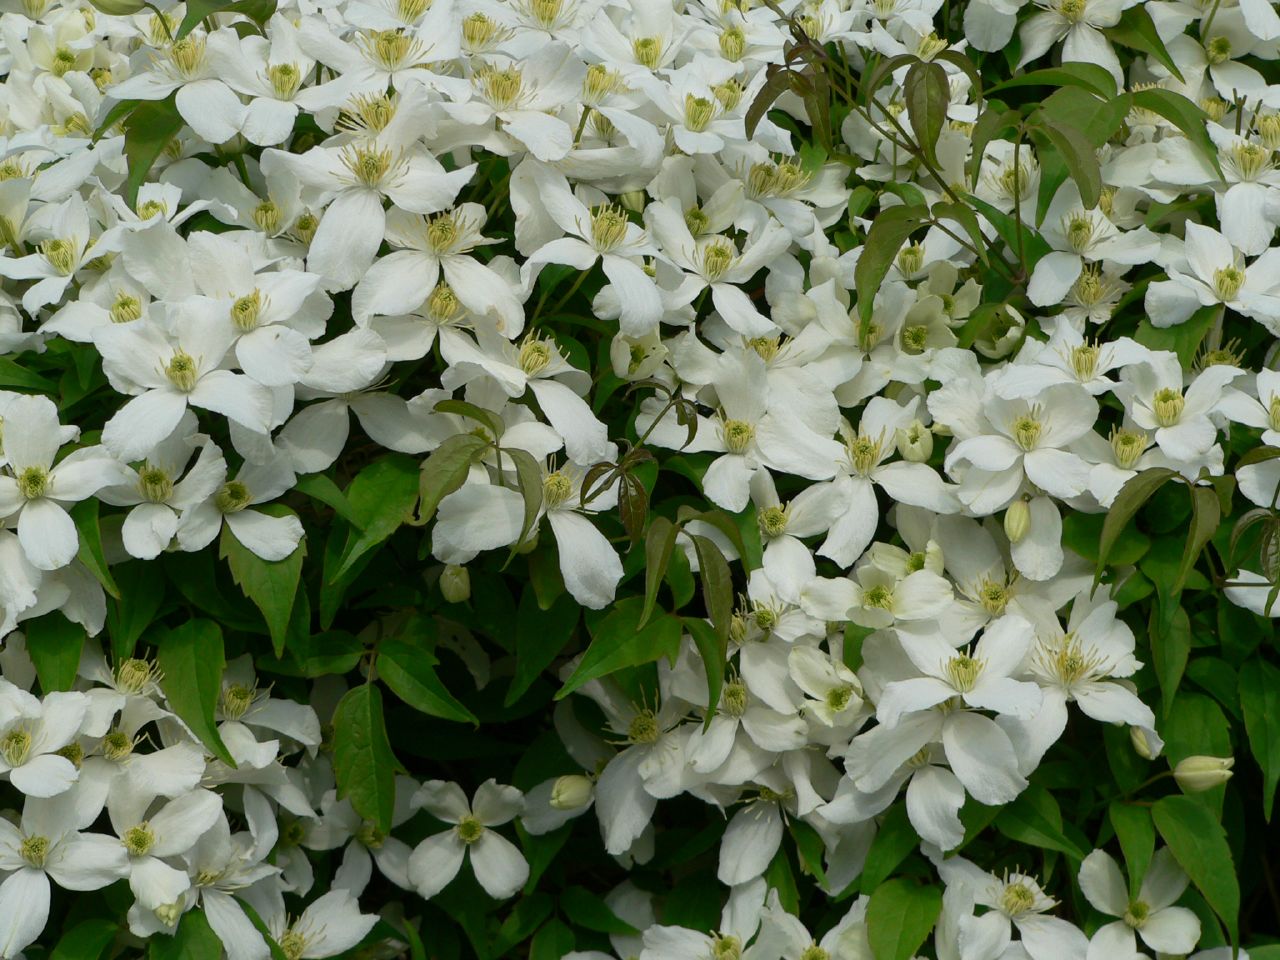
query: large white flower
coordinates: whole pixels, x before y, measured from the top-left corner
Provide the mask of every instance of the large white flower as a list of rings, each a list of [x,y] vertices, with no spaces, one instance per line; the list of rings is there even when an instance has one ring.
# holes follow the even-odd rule
[[[490,828],[507,823],[521,812],[524,797],[514,787],[499,785],[492,778],[481,784],[470,805],[458,784],[437,780],[425,782],[415,799],[415,804],[452,827],[426,838],[414,850],[409,860],[409,878],[421,896],[431,898],[452,881],[468,854],[477,880],[487,893],[496,899],[506,899],[520,889],[529,875],[529,865],[512,842]]]
[[[1200,937],[1200,920],[1190,909],[1173,905],[1188,885],[1188,877],[1175,861],[1167,848],[1161,848],[1152,857],[1137,896],[1130,899],[1127,885],[1116,861],[1103,850],[1094,850],[1081,864],[1079,878],[1081,890],[1092,905],[1101,912],[1119,919],[1100,927],[1089,944],[1088,960],[1102,960],[1135,954],[1136,934],[1152,950],[1171,955],[1187,955],[1193,950]]]

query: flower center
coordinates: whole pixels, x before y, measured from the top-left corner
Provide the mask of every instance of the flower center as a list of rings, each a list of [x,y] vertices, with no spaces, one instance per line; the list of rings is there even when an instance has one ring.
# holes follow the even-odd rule
[[[838,713],[844,711],[854,697],[855,691],[853,685],[845,684],[828,690],[825,697],[826,704],[832,711]]]
[[[738,27],[734,26],[727,29],[721,33],[718,42],[722,57],[729,62],[739,62],[745,54],[746,42],[745,33]]]
[[[662,38],[655,36],[636,38],[633,42],[632,47],[637,63],[651,70],[656,69],[662,59],[664,48]]]
[[[924,247],[920,244],[913,244],[903,247],[897,257],[897,264],[901,272],[907,276],[914,276],[923,268],[924,260]]]
[[[649,708],[641,711],[629,722],[627,735],[629,743],[640,744],[653,743],[658,739],[660,731],[655,712]]]
[[[364,847],[372,849],[379,849],[385,844],[386,836],[375,824],[365,821],[356,833],[356,838]]]
[[[479,71],[478,78],[482,93],[492,107],[498,110],[510,109],[518,103],[523,92],[523,78],[519,68],[509,67],[504,69],[490,68]]]
[[[38,836],[23,837],[19,849],[19,857],[33,867],[40,868],[44,866],[52,845],[48,837]]]
[[[742,951],[741,942],[736,936],[726,935],[717,935],[713,937],[712,948],[712,960],[740,960]]]
[[[165,503],[173,494],[174,486],[166,471],[161,468],[147,465],[139,473],[139,486],[142,496],[148,501],[154,503]]]
[[[118,762],[131,755],[136,742],[121,730],[116,729],[109,732],[103,739],[102,744],[103,756],[113,762]]]
[[[830,954],[824,949],[816,944],[812,944],[805,948],[800,955],[799,960],[830,960]]]
[[[261,292],[255,288],[251,293],[240,297],[234,301],[230,308],[230,317],[235,328],[240,331],[246,333],[256,329],[264,302]]]
[[[1245,270],[1235,266],[1230,266],[1215,270],[1213,277],[1213,284],[1215,292],[1221,301],[1228,302],[1235,299],[1244,283],[1246,278]]]
[[[306,936],[291,928],[281,938],[279,942],[280,949],[287,960],[300,960],[304,955],[307,945]]]
[[[723,687],[720,706],[722,711],[727,715],[734,718],[741,717],[746,711],[748,704],[748,693],[745,684],[740,681],[731,681]]]
[[[704,132],[715,117],[716,111],[716,102],[708,98],[687,94],[684,102],[685,121],[684,126],[692,132]]]
[[[1004,613],[1010,598],[1009,590],[1006,583],[987,578],[981,584],[978,591],[978,600],[982,607],[992,616],[999,616]]]
[[[266,200],[257,205],[252,212],[252,218],[256,226],[265,233],[273,233],[279,228],[282,217],[281,211],[277,204],[270,200]]]
[[[131,857],[138,857],[146,855],[154,844],[156,839],[154,831],[150,827],[148,822],[145,821],[128,829],[121,839],[124,846]]]
[[[755,426],[747,421],[731,419],[724,422],[722,429],[723,439],[728,452],[741,455],[747,451],[754,439],[755,433]]]
[[[863,593],[862,604],[864,608],[891,610],[893,605],[894,597],[893,591],[888,586],[881,584],[870,588]]]
[[[544,340],[529,338],[522,343],[519,353],[519,365],[522,371],[528,376],[535,376],[546,368],[552,360],[553,350],[550,344]]]
[[[1094,343],[1085,343],[1075,347],[1071,354],[1071,364],[1073,372],[1079,381],[1087,382],[1095,378],[1100,352],[1100,348]]]
[[[215,498],[215,506],[224,514],[236,513],[246,508],[253,497],[246,485],[242,481],[234,480],[225,483]]]
[[[960,654],[951,658],[946,667],[946,672],[953,686],[962,693],[970,692],[975,686],[984,665],[983,661],[976,659],[964,654]]]
[[[166,376],[177,389],[183,392],[191,392],[200,376],[196,359],[179,347],[174,353],[164,370]]]
[[[1015,442],[1023,451],[1030,451],[1036,448],[1040,440],[1043,428],[1042,424],[1033,411],[1018,417],[1014,422],[1011,431]]]
[[[573,485],[571,479],[564,473],[560,471],[549,473],[543,480],[543,500],[548,510],[556,508],[568,500],[572,493]]]
[[[237,720],[244,716],[256,697],[256,688],[243,684],[231,684],[224,689],[222,699],[222,713],[228,720]]]
[[[21,727],[15,727],[6,732],[0,740],[0,755],[10,767],[16,767],[22,765],[28,758],[32,745],[33,739],[29,731]]]
[[[269,66],[267,72],[269,81],[277,98],[283,100],[290,100],[299,89],[302,79],[302,72],[295,63],[282,63]]]
[[[758,522],[762,533],[768,540],[780,536],[785,532],[788,520],[787,510],[779,505],[773,505],[765,508],[758,513]]]
[[[1137,930],[1142,929],[1149,919],[1150,909],[1146,903],[1141,901],[1133,901],[1123,916],[1123,922],[1132,929]]]
[[[1169,427],[1178,423],[1185,405],[1185,401],[1181,391],[1171,388],[1162,388],[1155,393],[1153,399],[1154,413],[1158,424],[1162,427]]]
[[[142,305],[140,299],[123,290],[119,290],[116,295],[109,312],[110,318],[113,323],[125,323],[134,321],[140,318],[142,314]]]
[[[149,684],[158,682],[162,675],[158,666],[144,659],[136,658],[130,658],[123,660],[115,669],[115,685],[120,692],[131,695],[140,694]]]
[[[1117,464],[1124,469],[1132,469],[1146,449],[1149,443],[1149,439],[1145,433],[1124,428],[1112,430],[1110,441]]]
[[[76,269],[76,252],[71,240],[54,238],[43,241],[39,246],[39,250],[50,265],[59,275],[70,276]]]
[[[1020,882],[1006,885],[1001,895],[999,903],[1001,911],[1011,917],[1016,917],[1032,909],[1036,903],[1035,893],[1027,884]]]
[[[193,79],[199,72],[205,61],[206,44],[204,38],[189,35],[178,40],[171,45],[168,52],[169,61],[178,74],[184,79]]]
[[[347,146],[340,155],[340,160],[357,183],[370,187],[374,187],[380,184],[392,166],[393,157],[390,148],[378,148],[372,145]]]
[[[23,498],[27,500],[33,500],[43,497],[47,493],[49,485],[49,472],[44,467],[33,465],[25,468],[20,472],[16,480],[19,491]]]
[[[597,250],[603,253],[616,249],[625,239],[628,223],[625,211],[621,206],[614,204],[605,204],[593,208],[591,212],[591,232],[593,243]]]
[[[1089,248],[1095,232],[1095,223],[1091,215],[1084,212],[1077,212],[1067,217],[1064,229],[1066,240],[1073,252],[1082,253]]]

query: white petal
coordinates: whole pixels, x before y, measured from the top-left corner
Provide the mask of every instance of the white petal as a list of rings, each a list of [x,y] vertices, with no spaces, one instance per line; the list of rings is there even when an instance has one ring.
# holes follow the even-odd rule
[[[777,851],[783,836],[783,824],[777,805],[770,803],[752,803],[738,811],[731,820],[722,838],[717,876],[721,883],[732,886],[747,882],[764,873]]]
[[[506,899],[519,891],[529,877],[529,866],[520,852],[509,840],[494,831],[486,829],[478,841],[471,845],[470,852],[472,867],[477,880],[487,893],[495,899]]]
[[[37,869],[23,868],[13,873],[0,884],[0,956],[8,958],[18,956],[22,950],[40,936],[48,919],[50,900],[50,884],[45,874]]]
[[[591,609],[603,609],[614,599],[617,585],[623,575],[622,563],[608,539],[586,518],[572,512],[557,510],[549,513],[547,517],[556,538],[561,572],[567,589],[577,602]]]

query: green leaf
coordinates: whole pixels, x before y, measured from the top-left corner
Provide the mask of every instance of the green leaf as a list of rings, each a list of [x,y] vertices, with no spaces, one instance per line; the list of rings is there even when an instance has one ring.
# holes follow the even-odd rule
[[[553,910],[553,902],[550,896],[544,893],[535,892],[522,898],[507,915],[500,927],[488,953],[495,959],[509,957],[514,953],[514,947],[532,935]]]
[[[857,309],[864,324],[870,322],[875,296],[905,241],[927,218],[928,211],[925,207],[904,205],[882,209],[873,221],[855,268],[855,284],[857,296]]]
[[[1093,144],[1074,126],[1042,116],[1040,126],[1031,128],[1030,133],[1036,141],[1042,156],[1050,154],[1064,163],[1067,171],[1079,190],[1082,202],[1087,209],[1092,209],[1097,205],[1102,189],[1101,170]],[[1059,186],[1042,178],[1037,206],[1037,221],[1041,222]]]
[[[1208,807],[1194,798],[1186,796],[1168,796],[1156,802],[1152,808],[1152,816],[1156,827],[1176,860],[1227,928],[1232,943],[1238,943],[1238,916],[1240,904],[1240,892],[1234,864],[1225,831]]]
[[[984,264],[989,262],[987,251],[988,241],[982,231],[977,216],[971,208],[961,203],[954,203],[947,201],[940,201],[932,206],[931,211],[934,219],[951,219],[963,228]]]
[[[46,693],[71,690],[75,682],[86,634],[84,627],[67,619],[61,612],[56,611],[23,623],[28,653],[35,666],[42,691]]]
[[[466,723],[478,724],[477,718],[467,707],[451,695],[435,673],[433,657],[421,648],[399,641],[387,641],[379,645],[377,663],[378,674],[391,690],[404,702],[420,712],[443,719]]]
[[[1167,615],[1167,622],[1161,618],[1160,603],[1151,609],[1149,627],[1153,664],[1163,700],[1163,715],[1167,719],[1173,706],[1174,697],[1185,670],[1191,647],[1191,629],[1187,612],[1180,606],[1173,606]]]
[[[1077,860],[1082,860],[1087,854],[1063,833],[1062,815],[1057,801],[1049,791],[1037,785],[1033,784],[1012,802],[1004,807],[993,823],[1001,833],[1018,842],[1064,853]]]
[[[235,763],[217,731],[215,712],[220,698],[225,659],[223,635],[219,625],[207,619],[192,619],[165,633],[158,643],[157,663],[163,675],[160,684],[169,706],[211,752],[233,768]]]
[[[227,560],[233,580],[263,614],[276,656],[280,659],[284,655],[286,635],[293,611],[305,555],[305,538],[290,555],[279,561],[264,560],[240,542],[229,525],[224,525],[220,536],[219,557]]]
[[[146,179],[153,164],[173,138],[185,124],[176,108],[176,93],[162,100],[142,101],[124,120],[124,151],[129,171],[124,193],[125,199],[130,207],[135,206],[138,189]]]
[[[823,863],[825,845],[821,835],[808,823],[798,818],[792,818],[787,825],[794,842],[797,855],[802,872],[815,878],[822,887],[828,885]]]
[[[1099,544],[1095,576],[1095,583],[1099,582],[1113,546],[1137,512],[1164,483],[1176,476],[1176,471],[1160,467],[1153,467],[1136,474],[1127,481],[1116,496],[1106,515]]]
[[[537,519],[544,497],[542,471],[538,463],[531,454],[524,450],[514,448],[508,449],[504,448],[504,453],[511,458],[515,466],[517,484],[523,500],[523,515],[520,535],[512,545],[508,558],[508,562],[524,543]]]
[[[295,490],[330,507],[341,517],[353,526],[359,528],[362,524],[341,489],[326,475],[321,472],[299,477],[294,486]]]
[[[972,149],[971,154],[965,165],[966,180],[971,186],[977,183],[982,161],[985,155],[987,145],[994,139],[1003,138],[1016,130],[1022,118],[1015,110],[997,109],[989,105],[979,115],[971,137]]]
[[[110,653],[113,663],[133,656],[138,640],[154,621],[164,601],[164,578],[156,575],[155,561],[135,560],[115,566],[115,575],[122,588],[120,600],[108,600],[106,628],[110,641]]]
[[[1260,658],[1256,658],[1239,671],[1239,694],[1251,751],[1263,773],[1264,785],[1262,800],[1264,816],[1269,823],[1272,814],[1277,784],[1280,779],[1280,668]]]
[[[459,488],[465,480],[471,466],[491,444],[489,439],[468,433],[456,435],[445,440],[427,459],[421,466],[419,485],[419,503],[416,522],[423,525],[432,518],[442,499]]]
[[[905,801],[894,804],[884,817],[868,851],[860,879],[860,889],[865,893],[873,891],[881,885],[910,853],[916,849],[920,842],[917,832],[908,818]]]
[[[666,572],[676,541],[679,530],[679,526],[663,516],[657,515],[652,518],[645,535],[645,593],[644,604],[639,625],[645,624],[649,619],[655,607],[659,588]]]
[[[183,914],[173,936],[152,936],[148,942],[148,960],[219,960],[223,955],[223,944],[209,924],[202,910],[196,909]]]
[[[671,615],[665,615],[650,622],[640,630],[635,629],[643,601],[637,597],[615,603],[613,610],[595,627],[591,644],[572,675],[556,694],[555,699],[562,699],[586,682],[623,668],[652,662],[664,656],[673,660],[678,651],[681,634],[681,620]]]
[[[10,357],[0,357],[0,387],[9,387],[30,390],[54,395],[58,394],[58,384],[24,368]]]
[[[939,63],[919,61],[908,69],[904,83],[904,93],[909,123],[917,141],[929,162],[937,165],[936,145],[944,125],[951,97],[949,82],[944,68]]]
[[[500,439],[505,431],[506,426],[500,415],[477,405],[458,399],[445,399],[436,403],[433,409],[438,412],[455,414],[475,421],[481,424],[488,430],[491,437]]]
[[[395,776],[399,766],[390,746],[386,730],[382,696],[378,687],[371,683],[364,683],[349,690],[339,701],[333,716],[333,763],[339,799],[349,798],[354,809],[364,818],[371,821],[384,833],[390,832],[395,800]]]
[[[770,63],[766,69],[766,79],[748,108],[745,117],[745,131],[747,138],[751,138],[759,124],[772,105],[781,95],[789,90],[791,85],[790,71],[781,65]]]
[[[986,92],[988,96],[1005,89],[1026,86],[1077,87],[1106,98],[1114,97],[1117,92],[1115,79],[1109,70],[1096,64],[1083,62],[1070,62],[1057,67],[1036,70],[1013,77],[989,88]]]
[[[49,956],[49,960],[98,960],[115,938],[120,926],[114,921],[99,918],[82,921],[62,936]]]
[[[569,594],[561,594],[548,609],[543,610],[538,603],[535,591],[529,586],[522,592],[515,624],[516,664],[515,673],[504,702],[509,706],[518,700],[566,647],[572,639],[580,617],[581,608]]]
[[[1140,4],[1124,10],[1118,23],[1101,31],[1111,41],[1152,56],[1174,75],[1179,82],[1185,82],[1176,62],[1169,53],[1146,7]]]
[[[1216,492],[1212,486],[1196,486],[1191,488],[1192,506],[1192,520],[1174,587],[1173,593],[1180,592],[1191,570],[1203,549],[1217,530],[1221,519],[1221,505]]]
[[[706,621],[694,618],[684,618],[682,622],[684,629],[689,632],[703,662],[708,692],[708,708],[704,721],[704,729],[708,728],[718,706],[720,700],[727,654],[727,647],[722,644],[717,633]]]
[[[1131,898],[1136,898],[1154,852],[1155,832],[1151,817],[1150,808],[1113,800],[1109,808],[1109,817],[1124,855],[1128,875]]]
[[[1149,87],[1134,91],[1131,95],[1135,106],[1155,113],[1169,121],[1194,143],[1221,178],[1223,174],[1218,158],[1218,152],[1207,130],[1205,113],[1198,105],[1183,95],[1159,87]]]
[[[993,226],[1010,251],[1015,253],[1018,249],[1018,224],[1014,218],[988,203],[973,195],[967,195],[963,198],[974,207],[980,215]],[[1026,262],[1026,268],[1030,271],[1041,258],[1052,250],[1048,242],[1037,232],[1024,222],[1021,226],[1022,247]]]
[[[922,886],[907,878],[896,878],[885,883],[872,892],[866,911],[868,937],[875,960],[911,960],[929,935],[940,913],[942,900],[941,893],[936,887]]]
[[[186,0],[186,14],[177,32],[178,39],[185,36],[206,17],[219,13],[240,13],[262,26],[276,11],[276,0],[209,0]]]
[[[96,498],[90,497],[78,503],[68,511],[77,528],[79,543],[77,557],[111,597],[118,599],[122,596],[120,590],[113,578],[107,563],[103,549],[99,524],[99,502]]]
[[[639,932],[634,927],[617,916],[604,900],[581,886],[572,886],[565,889],[560,896],[560,909],[572,923],[585,929],[607,934],[636,936]]]
[[[1176,353],[1184,370],[1190,370],[1199,351],[1200,345],[1222,309],[1218,304],[1199,309],[1183,323],[1172,327],[1160,328],[1153,326],[1147,317],[1142,318],[1133,338],[1142,345],[1154,350],[1168,350]]]
[[[351,531],[336,570],[329,578],[330,583],[336,582],[367,552],[384,541],[409,518],[419,495],[418,469],[412,458],[399,454],[391,454],[378,459],[361,470],[348,486],[346,496],[360,522],[360,529]]]
[[[529,960],[559,960],[574,949],[575,941],[572,931],[564,924],[558,920],[552,919],[542,926],[534,936],[530,945]]]
[[[691,535],[700,569],[698,575],[701,582],[703,600],[709,617],[722,645],[727,647],[734,602],[732,575],[728,563],[720,549],[713,540],[705,536]]]

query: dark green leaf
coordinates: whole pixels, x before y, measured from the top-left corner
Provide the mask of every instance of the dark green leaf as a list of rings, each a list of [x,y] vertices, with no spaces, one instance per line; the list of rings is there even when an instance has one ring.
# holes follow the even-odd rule
[[[1153,112],[1167,120],[1176,127],[1196,145],[1218,174],[1222,176],[1217,150],[1207,131],[1205,113],[1198,105],[1186,97],[1173,91],[1157,87],[1148,87],[1134,91],[1131,95],[1135,106]]]
[[[477,724],[477,719],[464,705],[451,695],[437,676],[434,669],[435,659],[423,649],[404,642],[392,640],[381,643],[378,648],[377,668],[380,677],[401,700],[420,712],[452,721]]]
[[[349,798],[354,809],[364,818],[371,821],[384,833],[390,832],[395,800],[395,777],[399,765],[391,749],[386,730],[382,696],[377,686],[371,683],[364,683],[350,689],[339,701],[333,715],[333,763],[339,798]]]
[[[896,878],[885,883],[872,892],[866,912],[868,937],[875,960],[911,960],[932,930],[941,910],[941,893],[936,887],[922,886],[907,878]]]
[[[530,946],[529,960],[559,960],[574,949],[575,941],[572,931],[559,920],[552,919],[542,926],[533,937]]]
[[[1019,842],[1065,853],[1077,860],[1082,860],[1086,854],[1063,833],[1062,816],[1057,802],[1049,791],[1042,787],[1033,784],[1011,803],[1004,807],[994,821],[996,828],[1010,838]]]
[[[1098,558],[1095,573],[1095,583],[1100,579],[1112,549],[1124,530],[1139,510],[1162,485],[1178,474],[1169,468],[1152,467],[1137,474],[1128,480],[1117,495],[1106,515],[1098,548]]]
[[[628,923],[617,916],[604,900],[581,886],[570,886],[560,894],[560,909],[572,923],[585,929],[608,934],[635,935],[639,932]]]
[[[60,938],[57,945],[49,956],[49,960],[98,960],[115,938],[119,928],[116,922],[104,919],[91,919],[80,922]]]
[[[515,703],[568,645],[578,624],[581,609],[569,594],[561,594],[547,610],[541,609],[533,588],[527,588],[522,592],[515,624],[516,662],[515,674],[505,700],[507,706]]]
[[[1109,817],[1124,855],[1129,881],[1131,898],[1136,898],[1154,852],[1155,832],[1149,807],[1129,804],[1115,800],[1109,807]]]
[[[1235,867],[1224,829],[1207,806],[1189,796],[1168,796],[1156,802],[1151,810],[1154,823],[1175,859],[1226,926],[1232,943],[1238,943],[1238,918],[1240,903],[1240,893]]]
[[[202,910],[192,910],[182,915],[177,929],[173,936],[153,936],[148,943],[148,960],[219,960],[223,955],[223,944],[211,928]]]
[[[921,843],[918,834],[908,818],[905,801],[894,804],[886,814],[868,851],[860,879],[860,888],[865,893],[874,891],[891,875],[898,866]]]
[[[1024,86],[1077,87],[1107,98],[1114,97],[1117,93],[1115,79],[1109,70],[1097,64],[1082,62],[1069,62],[1057,67],[1041,69],[1018,75],[993,86],[987,90],[987,96],[1005,89]]]
[[[855,284],[857,296],[857,309],[864,324],[870,322],[875,295],[903,245],[912,232],[924,222],[928,213],[927,208],[906,205],[882,209],[873,221],[855,268]]]
[[[170,707],[204,745],[215,755],[231,766],[236,766],[218,732],[214,713],[220,700],[225,658],[223,635],[219,625],[207,619],[192,619],[163,635],[158,643],[157,663],[163,675],[160,684]]]
[[[1221,506],[1216,492],[1212,487],[1204,486],[1191,487],[1192,507],[1192,520],[1174,588],[1175,593],[1181,590],[1191,570],[1204,547],[1216,531],[1221,520]]]
[[[645,535],[645,598],[640,624],[646,623],[651,615],[656,604],[658,591],[668,566],[680,527],[665,517],[656,514],[651,521]]]
[[[516,469],[517,485],[522,497],[524,509],[520,535],[512,546],[509,559],[525,541],[533,527],[543,503],[543,487],[542,470],[531,454],[521,449],[504,449],[504,453],[512,459]]]
[[[424,524],[432,518],[441,500],[459,488],[465,480],[471,466],[491,444],[488,439],[468,433],[456,435],[445,440],[422,464],[419,485],[420,501],[417,514],[417,523]]]
[[[595,627],[591,644],[572,675],[554,697],[560,700],[588,681],[626,667],[652,662],[664,656],[674,659],[679,647],[681,632],[681,620],[668,614],[651,621],[641,629],[636,629],[643,602],[636,596],[615,604],[614,609]]]
[[[125,199],[131,208],[135,205],[138,189],[145,180],[153,164],[184,124],[176,106],[176,93],[164,99],[140,103],[123,122],[125,131],[124,150],[129,172],[125,187]]]
[[[400,454],[391,454],[376,460],[360,471],[347,488],[346,497],[360,522],[360,529],[351,531],[336,570],[329,578],[330,583],[337,581],[367,552],[385,540],[410,518],[419,494],[418,467],[411,458]]]
[[[951,96],[949,83],[946,72],[939,63],[920,61],[908,68],[904,83],[904,92],[908,119],[916,140],[930,163],[936,164],[936,145],[945,123]]]
[[[1168,69],[1180,83],[1185,82],[1176,61],[1171,57],[1147,8],[1141,3],[1124,10],[1118,23],[1102,31],[1107,38],[1113,42],[1150,55]]]
[[[77,557],[111,597],[119,599],[121,595],[120,590],[112,576],[104,554],[99,525],[99,501],[95,498],[91,497],[78,503],[68,511],[77,528],[79,543]]]
[[[708,708],[704,721],[704,729],[709,726],[720,700],[726,660],[727,648],[721,642],[717,633],[706,621],[693,618],[685,618],[682,622],[685,630],[689,632],[702,659],[706,676],[708,695]]]
[[[1239,694],[1251,751],[1263,773],[1264,783],[1262,801],[1264,816],[1270,822],[1277,785],[1280,780],[1280,669],[1263,659],[1256,659],[1240,670],[1239,683]]]
[[[293,611],[305,555],[305,540],[301,541],[289,556],[279,561],[264,560],[246,547],[237,539],[229,525],[224,525],[220,536],[219,556],[227,561],[234,581],[263,614],[277,659],[284,655],[286,634]]]
[[[84,627],[67,619],[61,612],[55,611],[24,623],[28,653],[35,666],[42,690],[45,694],[73,689],[86,635]]]

